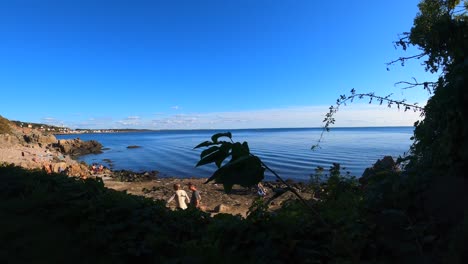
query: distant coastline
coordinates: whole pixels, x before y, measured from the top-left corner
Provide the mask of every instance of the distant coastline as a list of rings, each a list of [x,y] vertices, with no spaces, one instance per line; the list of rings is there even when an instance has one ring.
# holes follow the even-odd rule
[[[218,128],[196,129],[133,129],[129,128],[125,129],[73,129],[66,128],[68,130],[55,132],[52,133],[57,135],[78,134],[89,134],[112,133],[124,133],[147,132],[180,132],[187,131],[185,132],[222,131],[256,131],[254,130],[263,131],[273,131],[292,130],[322,130],[324,127],[285,127],[283,128]],[[333,127],[329,130],[339,129],[337,130],[350,129],[380,129],[396,128],[394,129],[403,128],[410,128],[414,126],[359,126],[355,127]]]
[[[332,128],[330,132],[326,133],[319,149],[311,151],[311,147],[319,138],[324,128],[280,128],[227,130],[233,134],[233,141],[246,141],[253,152],[287,178],[298,180],[307,180],[317,167],[329,168],[334,163],[341,163],[344,173],[348,171],[354,176],[360,177],[365,169],[384,156],[389,155],[396,158],[408,151],[412,143],[410,138],[413,134],[414,127],[400,127]],[[161,176],[175,176],[183,178],[196,177],[207,177],[213,173],[214,166],[193,167],[199,160],[200,150],[193,150],[194,146],[209,139],[214,133],[226,132],[226,130],[164,130],[128,133],[90,133],[78,135],[58,135],[57,139],[70,139],[77,136],[82,140],[95,140],[99,142],[106,148],[102,154],[81,156],[77,160],[89,163],[102,163],[117,170],[129,170],[139,172],[155,170],[161,172]],[[140,148],[129,150],[130,145],[141,146]]]
[[[68,127],[38,123],[9,120],[20,128],[25,128],[36,129],[42,132],[58,135],[81,134],[92,134],[115,133],[127,133],[150,132],[193,132],[218,131],[223,132],[230,131],[234,132],[239,131],[281,131],[294,129],[298,131],[303,130],[323,130],[323,127],[282,127],[260,128],[215,128],[169,129],[156,129],[122,128],[95,128],[91,129],[83,128],[77,128],[73,129]],[[355,127],[331,127],[330,130],[374,129],[403,128],[409,128],[415,126],[357,126]]]
[[[65,131],[52,132],[54,133],[52,134],[58,135],[79,134],[90,134],[111,133],[126,133],[145,132],[151,132],[156,130],[142,129],[79,129],[71,130],[73,129],[69,129]]]

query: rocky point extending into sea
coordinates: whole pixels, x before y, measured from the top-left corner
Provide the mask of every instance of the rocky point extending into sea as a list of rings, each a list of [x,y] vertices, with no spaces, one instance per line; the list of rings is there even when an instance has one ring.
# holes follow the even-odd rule
[[[166,200],[173,194],[173,184],[180,184],[188,191],[187,183],[192,182],[196,185],[202,196],[203,209],[213,214],[222,213],[239,214],[245,216],[254,199],[258,198],[257,189],[235,186],[230,194],[225,193],[222,185],[213,183],[205,184],[206,179],[196,178],[160,178],[157,171],[153,171],[137,173],[130,171],[113,171],[107,168],[100,170],[93,170],[91,166],[83,162],[79,162],[74,159],[78,156],[93,153],[101,153],[103,145],[96,141],[84,141],[78,138],[65,140],[59,140],[51,133],[31,128],[17,126],[13,123],[9,123],[8,133],[0,133],[0,164],[13,164],[28,169],[39,169],[51,173],[60,173],[79,178],[100,178],[104,183],[106,187],[136,195],[144,196],[155,200],[160,199]],[[277,192],[284,192],[286,186],[277,182],[264,183],[267,194],[263,199],[269,199]],[[311,194],[307,189],[305,184],[291,182],[292,186],[306,198],[310,198]],[[270,203],[272,209],[293,198],[292,193],[287,193]],[[171,204],[172,209],[175,204]]]
[[[96,141],[84,141],[78,138],[65,140],[59,140],[52,134],[36,129],[21,127],[5,119],[0,116],[0,128],[3,124],[3,131],[0,129],[0,164],[13,164],[28,169],[39,169],[51,173],[60,173],[79,178],[98,178],[103,181],[106,187],[136,195],[144,196],[154,200],[166,200],[173,194],[173,184],[179,184],[188,192],[188,182],[195,183],[202,196],[202,204],[204,210],[213,214],[222,213],[239,214],[245,217],[253,201],[259,197],[256,189],[235,186],[229,194],[225,193],[222,184],[211,183],[205,184],[207,179],[203,178],[173,178],[160,177],[157,171],[140,172],[140,173],[125,170],[115,171],[105,167],[101,170],[95,169],[88,164],[74,160],[78,156],[93,153],[101,153],[103,145]],[[264,182],[266,194],[263,198],[269,205],[270,209],[274,210],[290,200],[296,198],[293,193],[288,191],[288,186],[280,182]],[[360,180],[365,185],[368,180],[382,170],[389,170],[393,171],[398,169],[395,163],[391,157],[386,157],[377,162],[372,168],[367,169]],[[289,181],[289,185],[306,200],[314,199],[313,191],[307,183]],[[169,205],[174,209],[174,204]]]

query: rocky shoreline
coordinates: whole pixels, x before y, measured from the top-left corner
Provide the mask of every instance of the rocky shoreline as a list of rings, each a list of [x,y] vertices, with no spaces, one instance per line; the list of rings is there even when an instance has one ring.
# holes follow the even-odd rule
[[[79,138],[66,140],[57,140],[54,135],[45,133],[35,129],[23,128],[10,124],[11,129],[9,133],[0,134],[0,164],[13,164],[28,169],[40,169],[50,173],[62,173],[71,177],[88,178],[101,178],[106,187],[136,195],[140,195],[155,200],[167,200],[172,194],[174,184],[178,183],[189,193],[187,185],[190,181],[196,185],[202,196],[203,209],[211,214],[224,213],[237,214],[246,216],[253,201],[259,197],[256,189],[235,186],[230,194],[225,193],[222,184],[206,183],[206,179],[194,178],[187,179],[179,178],[163,178],[159,176],[157,171],[138,173],[122,170],[116,172],[106,167],[100,170],[94,169],[88,164],[76,161],[74,157],[90,153],[101,153],[102,145],[95,141],[83,141]],[[284,192],[286,186],[277,182],[265,182],[266,195],[262,198],[267,201],[279,192]],[[296,197],[290,192],[286,192],[277,199],[270,202],[271,209],[275,209],[288,200]],[[293,183],[294,188],[307,199],[312,197],[311,192],[307,190],[306,186],[300,183]],[[174,203],[168,206],[174,209]]]
[[[102,148],[101,144],[95,141],[83,141],[78,138],[69,140],[57,140],[55,136],[51,134],[47,134],[35,129],[26,128],[10,125],[10,133],[0,134],[0,163],[13,164],[20,166],[27,169],[42,169],[48,172],[65,173],[70,176],[86,178],[92,174],[87,164],[74,160],[73,157],[91,153],[100,153]]]
[[[74,158],[80,155],[92,153],[101,153],[103,145],[96,141],[83,141],[79,138],[66,140],[57,140],[55,136],[35,129],[19,127],[0,116],[1,125],[0,136],[0,164],[13,164],[28,169],[41,169],[49,173],[62,173],[71,177],[88,178],[100,178],[106,187],[131,194],[143,196],[155,200],[166,200],[173,194],[173,184],[179,184],[189,193],[188,182],[194,183],[201,194],[203,210],[212,214],[225,213],[246,216],[253,201],[260,197],[255,188],[248,188],[235,186],[229,194],[225,193],[222,185],[210,182],[205,184],[207,179],[197,178],[173,178],[161,177],[157,171],[151,171],[139,173],[125,170],[112,170],[112,166],[106,167],[92,166],[83,162],[78,162]],[[276,182],[264,182],[266,195],[261,197],[269,206],[272,211],[292,199],[297,199],[284,183]],[[395,172],[399,170],[392,157],[387,156],[377,161],[372,167],[367,169],[359,180],[364,187],[370,179],[382,171]],[[314,199],[313,190],[305,183],[289,181],[289,185],[306,200]],[[6,130],[5,123],[9,124]],[[174,208],[172,203],[169,207]]]
[[[188,183],[195,184],[202,197],[202,202],[203,210],[212,214],[223,213],[246,216],[251,205],[254,200],[260,198],[256,188],[247,188],[235,185],[230,193],[225,193],[223,185],[210,182],[205,184],[207,178],[158,178],[156,174],[154,179],[124,182],[115,177],[116,171],[112,175],[104,175],[102,178],[106,187],[136,195],[144,196],[156,200],[167,200],[173,193],[173,184],[180,184],[185,191],[190,194],[188,187]],[[264,182],[263,185],[266,191],[266,195],[261,198],[269,205],[271,210],[275,210],[288,201],[296,198],[292,192],[287,192],[287,186],[279,182]],[[313,198],[313,193],[306,184],[298,182],[289,184],[304,198],[309,199]],[[152,177],[149,172],[139,174],[145,176]],[[283,194],[277,198],[271,201],[272,197]],[[175,209],[175,204],[170,204],[171,209]]]

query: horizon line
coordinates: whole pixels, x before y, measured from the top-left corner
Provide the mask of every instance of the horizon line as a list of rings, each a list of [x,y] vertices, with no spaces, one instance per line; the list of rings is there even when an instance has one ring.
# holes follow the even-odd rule
[[[255,130],[278,129],[325,129],[325,127],[264,127],[260,128],[233,128],[229,129],[225,128],[189,128],[167,129],[156,129],[134,128],[77,128],[72,130],[125,130],[148,131],[182,131],[205,130]],[[401,128],[414,127],[414,125],[408,126],[397,125],[393,126],[391,125],[389,126],[343,126],[331,127],[334,128],[390,128]]]

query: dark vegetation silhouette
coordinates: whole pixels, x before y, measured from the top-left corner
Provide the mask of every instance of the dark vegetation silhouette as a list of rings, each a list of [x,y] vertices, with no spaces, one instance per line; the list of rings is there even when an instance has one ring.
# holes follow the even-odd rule
[[[424,0],[419,4],[420,12],[416,17],[411,31],[402,35],[395,45],[404,49],[411,45],[420,49],[420,54],[400,58],[388,64],[403,63],[410,59],[419,59],[429,72],[441,74],[436,83],[411,81],[400,83],[415,88],[420,87],[431,92],[432,96],[424,107],[369,93],[358,93],[353,89],[349,95],[342,95],[326,115],[324,132],[329,130],[334,121],[333,117],[340,106],[355,99],[366,98],[372,101],[409,110],[421,111],[424,120],[415,123],[414,140],[409,155],[399,160],[403,167],[401,171],[380,170],[364,184],[354,178],[341,175],[339,164],[335,164],[323,175],[316,175],[322,180],[310,182],[317,199],[311,201],[291,200],[274,212],[268,211],[268,202],[261,199],[254,201],[246,218],[223,214],[212,217],[198,210],[171,211],[164,206],[165,201],[153,201],[104,188],[102,181],[75,179],[56,174],[48,176],[39,171],[28,171],[12,166],[0,166],[0,263],[61,263],[127,263],[139,261],[150,263],[355,263],[468,263],[468,201],[467,166],[468,162],[467,77],[468,23],[466,19],[468,3],[452,0]],[[198,166],[215,163],[218,169],[209,180],[222,183],[228,192],[234,184],[251,186],[262,180],[264,171],[269,169],[259,158],[251,154],[247,142],[219,141],[223,137],[232,138],[231,133],[221,133],[196,146],[203,149]]]
[[[468,242],[468,180],[466,174],[468,167],[468,122],[467,118],[468,104],[468,87],[466,83],[468,60],[466,56],[468,45],[467,1],[444,0],[424,0],[419,5],[420,11],[414,21],[414,25],[410,32],[404,33],[395,45],[405,50],[410,46],[416,46],[421,53],[407,57],[402,57],[388,63],[388,67],[399,62],[404,66],[405,62],[412,59],[423,60],[426,71],[440,74],[437,82],[400,81],[396,84],[405,85],[404,89],[421,87],[432,95],[424,107],[409,103],[404,100],[394,100],[391,95],[381,96],[371,93],[357,93],[355,89],[351,90],[349,95],[341,95],[330,108],[324,119],[324,129],[317,144],[313,145],[312,149],[318,148],[324,132],[328,131],[335,121],[334,116],[341,106],[356,99],[368,98],[370,103],[375,102],[406,111],[420,111],[423,120],[415,123],[414,142],[407,157],[398,159],[404,169],[401,173],[387,172],[374,177],[362,195],[372,194],[371,206],[365,205],[366,213],[371,213],[372,223],[378,226],[373,231],[379,237],[373,246],[378,248],[377,254],[382,254],[399,261],[404,260],[410,262],[436,262],[461,263],[468,262],[468,249],[464,249],[464,242]],[[248,163],[239,158],[233,159],[220,168],[220,164],[225,156],[216,155],[222,159],[217,161],[219,169],[209,178],[230,186],[236,182],[230,177],[237,175],[236,181],[245,183],[244,176],[236,172],[233,163],[238,167],[249,167]],[[210,161],[213,147],[201,154],[201,162]],[[333,171],[328,181],[343,181]],[[256,165],[266,167],[260,160]],[[337,234],[332,224],[332,229],[332,233]]]

